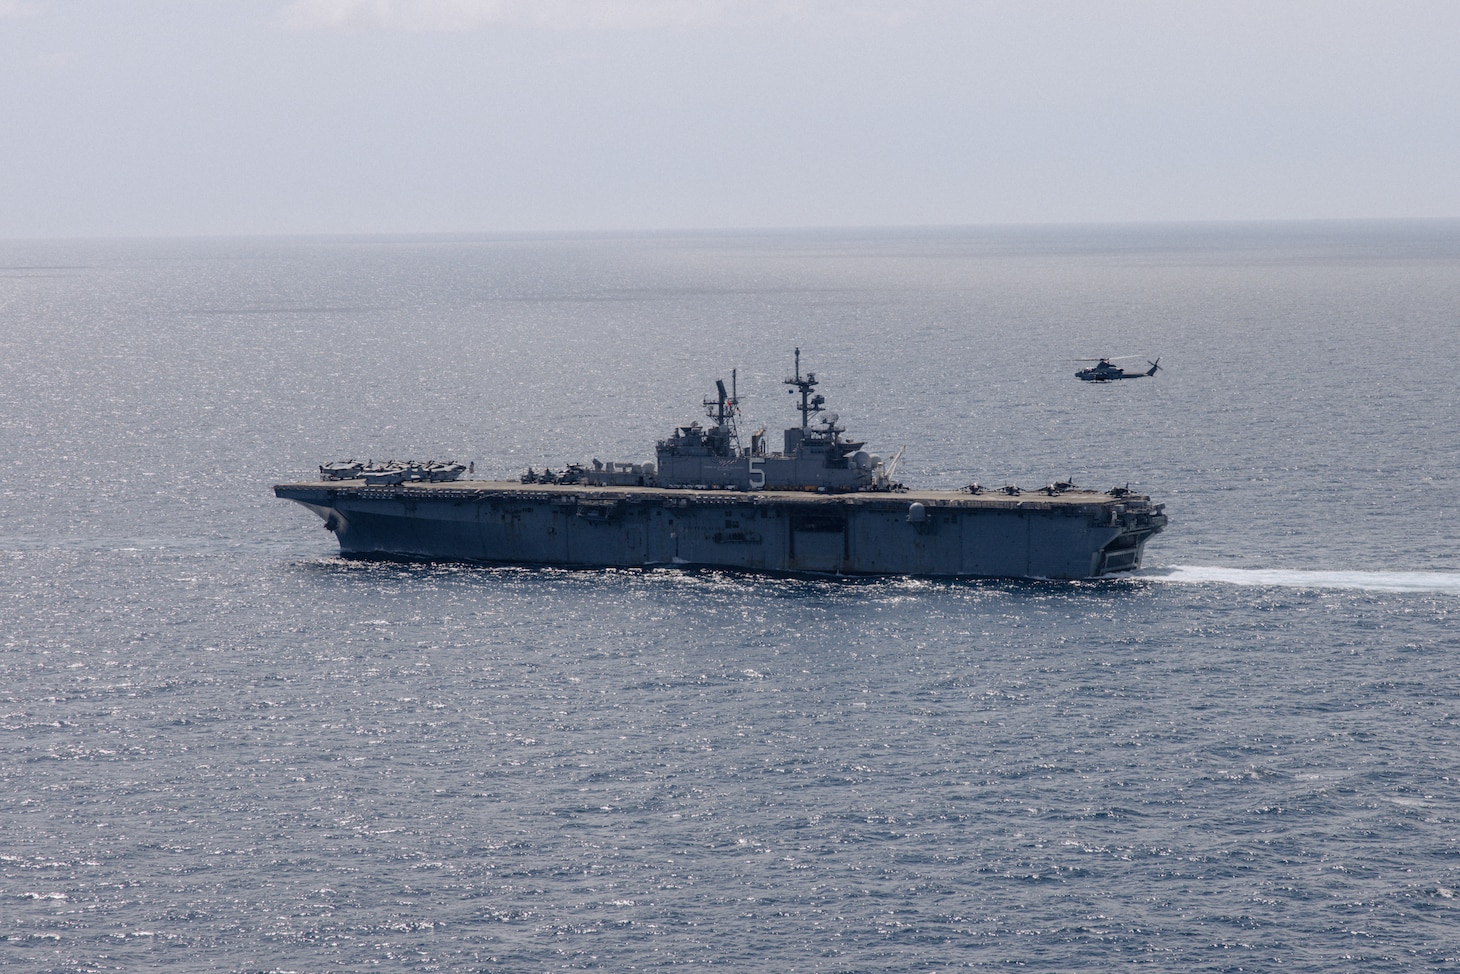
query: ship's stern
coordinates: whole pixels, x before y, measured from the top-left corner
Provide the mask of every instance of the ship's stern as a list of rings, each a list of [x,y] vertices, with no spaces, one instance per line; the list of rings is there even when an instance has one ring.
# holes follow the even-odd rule
[[[1118,533],[1098,551],[1093,572],[1095,577],[1134,571],[1140,568],[1146,543],[1166,527],[1168,520],[1162,504],[1152,504],[1148,498],[1129,497],[1111,508],[1111,524],[1119,529]]]

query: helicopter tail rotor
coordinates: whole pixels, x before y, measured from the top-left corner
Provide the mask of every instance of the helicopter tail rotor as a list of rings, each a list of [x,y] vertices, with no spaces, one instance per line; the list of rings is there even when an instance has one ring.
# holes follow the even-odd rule
[[[1153,376],[1159,369],[1159,356],[1157,360],[1153,361],[1148,360],[1148,364],[1152,367],[1145,374],[1148,376]]]

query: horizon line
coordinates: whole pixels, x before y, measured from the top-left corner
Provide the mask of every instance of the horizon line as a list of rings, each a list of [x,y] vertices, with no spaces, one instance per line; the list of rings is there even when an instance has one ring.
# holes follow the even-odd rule
[[[682,227],[593,229],[367,230],[315,231],[266,231],[74,234],[0,237],[2,244],[81,242],[163,241],[405,239],[596,239],[627,237],[724,236],[856,233],[906,233],[1032,230],[1146,229],[1212,227],[1252,227],[1275,226],[1298,227],[1460,224],[1460,216],[1394,216],[1390,217],[1306,217],[1140,220],[1091,220],[926,224],[823,224],[746,227]]]

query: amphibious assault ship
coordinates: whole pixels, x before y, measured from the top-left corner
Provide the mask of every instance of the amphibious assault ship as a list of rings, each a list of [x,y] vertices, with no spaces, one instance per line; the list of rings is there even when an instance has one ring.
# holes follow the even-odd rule
[[[798,348],[794,374],[784,381],[799,398],[800,425],[785,429],[781,451],[771,452],[762,427],[741,443],[736,392],[717,380],[717,397],[703,402],[709,425],[691,421],[657,443],[655,463],[612,462],[572,463],[559,473],[529,471],[517,482],[462,480],[460,464],[326,464],[317,481],[274,486],[276,496],[298,502],[319,515],[346,557],[467,561],[497,564],[637,568],[676,565],[765,572],[1083,579],[1138,569],[1146,542],[1166,526],[1163,506],[1122,486],[1101,494],[1060,481],[1030,492],[1012,486],[989,491],[974,483],[956,491],[909,489],[893,480],[899,455],[887,463],[846,434],[836,413],[826,412],[815,372],[802,373]]]

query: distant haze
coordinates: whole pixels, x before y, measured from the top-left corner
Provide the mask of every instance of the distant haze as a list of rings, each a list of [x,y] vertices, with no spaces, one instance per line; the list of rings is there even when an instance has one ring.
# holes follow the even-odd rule
[[[1460,4],[1449,0],[1238,0],[1188,3],[1142,0],[245,0],[217,4],[175,0],[0,0],[0,237],[411,232],[507,232],[1220,220],[1460,217]]]

